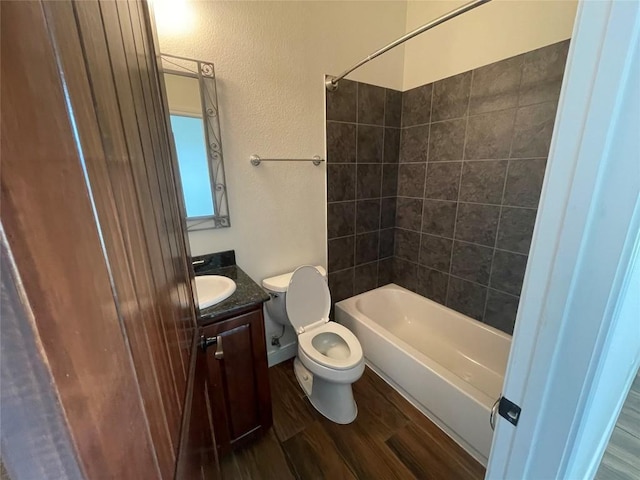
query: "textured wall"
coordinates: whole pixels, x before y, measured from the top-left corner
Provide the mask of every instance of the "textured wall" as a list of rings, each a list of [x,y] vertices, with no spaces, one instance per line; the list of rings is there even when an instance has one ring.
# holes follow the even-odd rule
[[[168,6],[169,21],[158,17],[159,40],[162,52],[210,61],[215,64],[219,94],[222,138],[232,227],[190,233],[191,252],[195,255],[232,249],[236,251],[238,264],[256,281],[272,275],[289,271],[302,264],[326,264],[326,166],[315,167],[309,163],[265,163],[256,168],[249,165],[249,155],[256,153],[264,157],[308,157],[325,154],[324,123],[324,74],[340,72],[375,48],[404,33],[406,4],[402,2],[223,2],[173,2]],[[401,88],[403,51],[400,47],[355,73],[354,78],[394,88]],[[179,30],[180,8],[190,9],[191,17],[184,30]],[[281,330],[267,321],[267,338]],[[283,345],[296,340],[292,329],[283,341]]]
[[[550,0],[542,1],[494,0],[425,33],[407,43],[405,49],[403,91],[441,79],[570,38],[578,2],[574,0]],[[447,1],[407,1],[407,32],[468,2],[467,0],[451,0]]]

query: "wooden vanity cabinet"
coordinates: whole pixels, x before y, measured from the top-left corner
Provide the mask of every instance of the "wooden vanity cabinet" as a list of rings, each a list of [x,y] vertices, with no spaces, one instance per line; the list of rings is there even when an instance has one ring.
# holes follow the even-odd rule
[[[206,349],[207,383],[217,448],[220,455],[224,454],[267,431],[272,424],[271,400],[268,373],[262,305],[255,309],[234,317],[211,324],[202,328],[202,334],[209,344]]]

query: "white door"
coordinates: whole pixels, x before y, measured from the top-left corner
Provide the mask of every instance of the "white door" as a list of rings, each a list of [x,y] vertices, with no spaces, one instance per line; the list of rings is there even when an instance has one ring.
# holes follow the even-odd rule
[[[499,417],[486,476],[491,479],[593,478],[625,395],[640,361],[640,266],[638,261],[640,214],[640,2],[633,0],[582,1],[578,9],[532,246],[502,395],[522,408],[517,427]]]

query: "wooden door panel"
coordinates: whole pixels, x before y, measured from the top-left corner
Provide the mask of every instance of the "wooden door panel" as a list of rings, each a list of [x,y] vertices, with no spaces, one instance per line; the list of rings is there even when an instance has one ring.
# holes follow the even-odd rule
[[[140,75],[143,95],[150,127],[151,143],[155,148],[153,156],[160,156],[169,160],[157,164],[157,177],[160,187],[162,208],[159,210],[165,215],[165,224],[172,249],[177,252],[172,262],[172,267],[179,278],[193,278],[191,263],[185,263],[181,254],[184,250],[189,257],[189,247],[186,229],[186,211],[183,205],[181,188],[176,180],[179,176],[176,153],[172,146],[172,134],[168,128],[169,118],[163,102],[153,101],[163,97],[159,86],[160,76],[157,64],[154,60],[160,53],[155,52],[150,23],[154,20],[149,15],[147,4],[132,0],[128,4],[137,61],[137,71]],[[172,300],[182,306],[183,310],[188,312],[177,325],[178,329],[186,331],[185,336],[189,340],[195,333],[195,326],[193,322],[193,296],[191,288],[181,281],[171,293]],[[187,349],[182,349],[183,363],[187,364],[189,353]],[[124,3],[118,3],[119,14],[123,11]],[[136,69],[136,65],[132,63],[129,68]]]
[[[191,271],[176,180],[176,166],[171,150],[159,84],[148,6],[140,2],[88,2],[63,0],[56,2],[2,2],[2,188],[3,226],[20,272],[26,272],[24,283],[40,337],[83,468],[88,478],[173,478],[184,420],[188,369],[195,331],[195,313],[191,291]],[[201,395],[189,398],[189,406],[202,411],[208,400]],[[206,431],[198,430],[194,445],[208,442]]]
[[[51,39],[51,32],[41,4],[37,2],[1,2],[1,98],[2,102],[1,137],[2,174],[1,178],[2,224],[18,270],[21,274],[26,297],[42,352],[51,371],[83,472],[89,478],[157,478],[159,474],[134,373],[131,368],[129,352],[120,327],[122,318],[111,289],[112,279],[102,248],[99,229],[92,207],[83,169],[83,158],[79,154],[56,58],[56,50],[62,47]]]

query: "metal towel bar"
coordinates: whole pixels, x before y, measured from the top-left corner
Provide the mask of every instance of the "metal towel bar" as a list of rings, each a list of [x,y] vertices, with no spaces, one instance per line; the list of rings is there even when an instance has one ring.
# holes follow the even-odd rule
[[[297,159],[286,159],[266,158],[262,158],[254,153],[250,158],[251,165],[255,166],[259,166],[263,162],[312,162],[315,166],[319,166],[324,160],[320,156],[316,155],[311,158]]]

